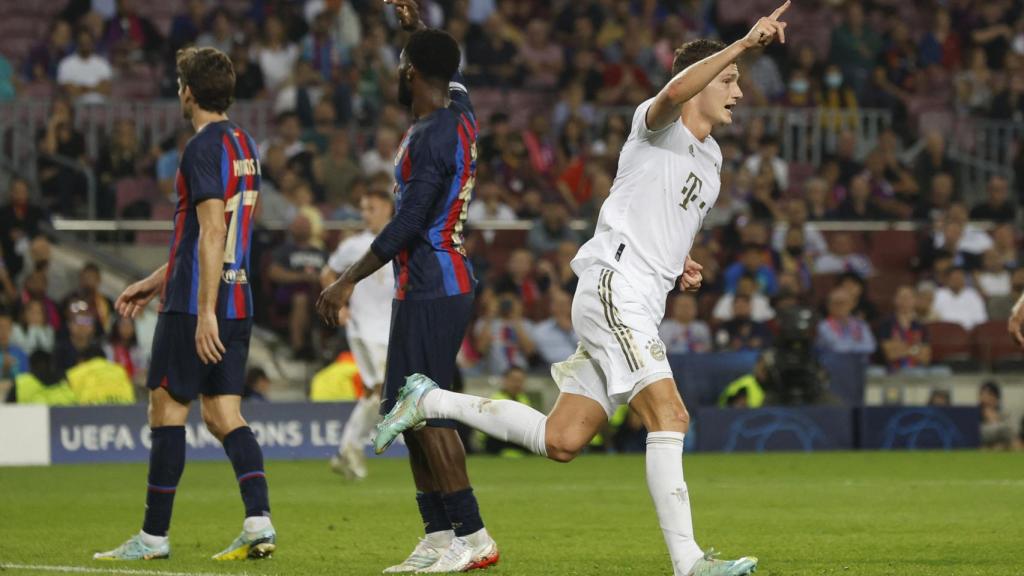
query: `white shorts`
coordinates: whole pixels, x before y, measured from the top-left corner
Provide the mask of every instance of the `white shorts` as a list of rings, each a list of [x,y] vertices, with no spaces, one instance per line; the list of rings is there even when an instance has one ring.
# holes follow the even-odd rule
[[[572,305],[572,324],[581,341],[576,353],[564,362],[554,364],[551,369],[552,376],[561,391],[586,396],[600,403],[610,418],[619,405],[630,402],[635,395],[648,385],[658,380],[673,377],[666,355],[666,347],[659,337],[658,329],[661,319],[653,316],[642,303],[643,299],[631,285],[618,273],[600,266],[592,266],[581,275]]]
[[[383,381],[385,373],[387,354],[387,344],[372,343],[358,338],[351,338],[349,344],[365,389],[371,391],[378,387]]]

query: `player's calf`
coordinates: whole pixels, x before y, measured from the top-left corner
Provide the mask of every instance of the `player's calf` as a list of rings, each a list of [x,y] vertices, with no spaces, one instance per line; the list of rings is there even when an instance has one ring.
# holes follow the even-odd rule
[[[667,431],[684,433],[688,432],[690,417],[673,380],[666,378],[655,382],[646,387],[634,397],[629,406],[635,411],[648,431]]]

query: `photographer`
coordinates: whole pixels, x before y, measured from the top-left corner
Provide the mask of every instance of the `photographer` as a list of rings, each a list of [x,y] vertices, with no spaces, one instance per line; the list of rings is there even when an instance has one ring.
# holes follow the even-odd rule
[[[530,356],[535,352],[536,347],[530,335],[532,328],[531,323],[523,318],[523,305],[519,297],[513,293],[496,294],[486,289],[480,296],[482,314],[473,329],[475,347],[484,359],[486,373],[494,375],[503,374],[513,367],[528,369]]]

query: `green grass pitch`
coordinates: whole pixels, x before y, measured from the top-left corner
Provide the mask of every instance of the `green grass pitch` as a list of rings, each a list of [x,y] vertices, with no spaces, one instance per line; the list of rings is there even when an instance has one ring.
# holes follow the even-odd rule
[[[1019,454],[968,452],[944,453],[862,453],[689,455],[684,459],[699,544],[720,550],[724,557],[755,555],[762,559],[758,575],[940,576],[953,575],[1004,576],[1024,574],[1024,458]],[[370,575],[403,558],[415,544],[420,530],[407,463],[395,459],[371,461],[371,479],[349,484],[329,472],[324,461],[267,463],[279,549],[274,559],[262,562],[214,563],[207,558],[228,543],[240,529],[242,508],[228,462],[190,463],[180,484],[172,526],[172,559],[145,563],[100,564],[89,559],[94,551],[114,547],[141,526],[146,471],[144,465],[99,465],[40,468],[0,468],[0,571],[8,576],[55,573],[9,566],[43,565],[136,571],[270,575]],[[471,458],[470,471],[487,526],[501,547],[502,561],[489,575],[670,575],[671,569],[644,480],[642,456],[590,456],[564,466],[534,458],[514,460]]]

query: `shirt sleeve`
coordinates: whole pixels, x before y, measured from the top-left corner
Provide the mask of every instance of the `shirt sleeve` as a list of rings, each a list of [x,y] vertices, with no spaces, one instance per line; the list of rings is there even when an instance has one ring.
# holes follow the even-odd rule
[[[468,108],[472,111],[472,106],[467,86],[463,75],[461,69],[458,69],[449,84],[449,96],[451,100],[460,104]]]
[[[340,244],[337,248],[331,255],[327,263],[329,268],[336,273],[340,274],[357,260],[359,256],[356,253],[353,242],[346,240]]]
[[[454,150],[456,130],[432,126],[415,134],[408,144],[407,151],[411,164],[410,177],[401,193],[401,199],[396,214],[371,245],[371,249],[382,261],[390,261],[415,238],[427,229],[430,215],[444,193],[444,183],[454,170],[454,157],[441,151]]]
[[[187,172],[188,186],[193,204],[197,205],[203,201],[213,199],[224,200],[224,188],[221,175],[223,150],[219,147],[208,146],[198,151],[195,147],[186,148]]]
[[[101,60],[97,71],[96,78],[98,82],[102,82],[111,80],[113,75],[111,65],[105,60]]]
[[[873,353],[876,349],[876,339],[869,325],[865,322],[861,321],[861,332],[864,336],[863,342],[858,346],[859,350],[858,351],[868,354]]]
[[[69,67],[65,58],[58,64],[56,76],[57,83],[60,85],[66,84],[70,82],[70,76]]]
[[[654,104],[655,98],[651,98],[639,105],[634,114],[631,131],[631,135],[635,135],[639,140],[649,140],[653,138],[664,134],[676,124],[673,123],[657,130],[651,130],[648,126],[646,116],[649,109]]]

